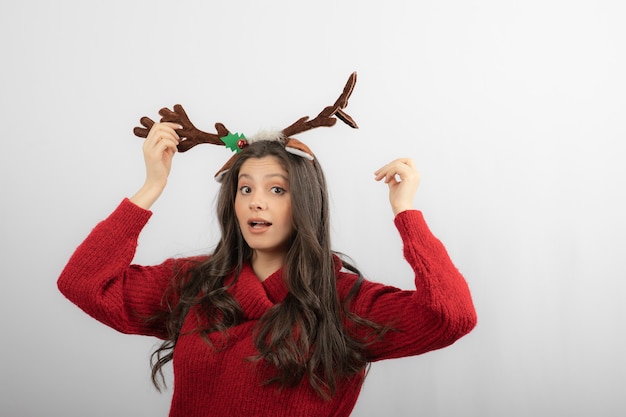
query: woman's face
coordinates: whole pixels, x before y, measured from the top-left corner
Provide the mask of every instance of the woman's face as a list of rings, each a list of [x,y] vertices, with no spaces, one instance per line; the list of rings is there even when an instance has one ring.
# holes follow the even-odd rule
[[[237,191],[235,199],[235,213],[244,238],[249,246],[257,255],[262,254],[284,256],[288,249],[288,245],[293,232],[292,218],[291,199],[288,174],[275,156],[266,156],[261,158],[250,158],[243,163],[239,171]]]

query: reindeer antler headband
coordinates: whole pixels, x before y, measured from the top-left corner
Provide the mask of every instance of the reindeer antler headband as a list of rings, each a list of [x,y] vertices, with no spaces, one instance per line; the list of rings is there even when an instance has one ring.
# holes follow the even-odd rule
[[[356,72],[352,72],[341,94],[334,104],[326,107],[313,119],[309,121],[309,116],[304,116],[288,127],[271,135],[263,134],[247,138],[242,134],[232,133],[221,123],[215,123],[216,133],[209,133],[199,130],[192,124],[182,106],[178,103],[173,107],[173,111],[167,108],[163,108],[158,112],[161,116],[161,122],[170,122],[178,124],[183,127],[176,130],[181,140],[177,147],[180,152],[184,152],[201,143],[207,143],[226,147],[236,152],[216,174],[215,179],[220,183],[224,174],[232,165],[239,152],[246,146],[257,141],[266,140],[277,141],[284,144],[286,151],[311,160],[315,158],[313,152],[303,143],[290,136],[322,126],[330,127],[336,123],[337,119],[341,120],[352,128],[358,128],[357,124],[343,109],[347,106],[349,98],[354,88],[356,81]],[[143,127],[134,127],[134,134],[139,137],[146,138],[150,129],[156,123],[148,117],[141,117],[140,122]]]

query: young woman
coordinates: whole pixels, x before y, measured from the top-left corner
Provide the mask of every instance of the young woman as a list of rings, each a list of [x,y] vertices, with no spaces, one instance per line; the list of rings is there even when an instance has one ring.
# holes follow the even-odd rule
[[[124,333],[156,336],[164,341],[153,355],[153,379],[158,388],[162,366],[173,360],[174,386],[170,417],[213,416],[348,416],[356,403],[368,362],[415,355],[450,345],[475,327],[476,316],[467,284],[450,259],[443,245],[432,235],[413,202],[420,178],[410,159],[398,159],[375,171],[375,180],[386,182],[397,228],[404,243],[404,256],[415,272],[415,291],[406,291],[369,281],[331,250],[327,190],[323,173],[317,161],[288,152],[282,140],[261,140],[244,147],[224,174],[216,210],[222,235],[213,254],[194,258],[169,259],[157,266],[131,265],[139,234],[151,215],[150,209],[166,185],[172,161],[181,140],[175,123],[164,122],[152,124],[144,144],[146,179],[143,186],[132,198],[123,200],[116,210],[93,230],[75,252],[57,282],[62,293],[94,318]]]

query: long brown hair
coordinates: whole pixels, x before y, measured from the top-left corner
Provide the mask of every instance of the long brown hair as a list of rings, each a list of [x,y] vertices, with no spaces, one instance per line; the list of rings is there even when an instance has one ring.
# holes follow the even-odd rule
[[[217,203],[217,215],[221,230],[221,238],[212,256],[191,268],[181,279],[174,280],[172,290],[179,299],[165,321],[170,336],[152,355],[152,379],[156,387],[160,387],[157,377],[166,363],[170,361],[186,315],[195,307],[209,318],[209,326],[197,330],[207,343],[211,344],[207,335],[215,331],[227,332],[228,328],[242,322],[242,312],[238,303],[227,291],[224,280],[233,274],[237,277],[245,263],[251,260],[252,252],[241,235],[234,208],[240,166],[248,159],[274,155],[288,173],[294,232],[286,257],[283,275],[288,291],[286,298],[268,310],[259,321],[253,336],[259,354],[249,360],[263,361],[275,369],[274,377],[267,381],[285,387],[295,386],[306,376],[313,388],[322,398],[328,398],[335,393],[338,379],[353,376],[365,370],[367,363],[365,347],[372,337],[382,337],[385,327],[356,316],[349,311],[348,304],[359,288],[362,281],[361,273],[343,259],[343,266],[360,276],[346,298],[340,301],[337,289],[333,252],[331,248],[327,186],[322,169],[316,160],[312,161],[288,153],[280,142],[260,141],[245,147],[223,179]],[[352,327],[365,327],[372,331],[367,339],[358,339],[346,327],[347,322]]]

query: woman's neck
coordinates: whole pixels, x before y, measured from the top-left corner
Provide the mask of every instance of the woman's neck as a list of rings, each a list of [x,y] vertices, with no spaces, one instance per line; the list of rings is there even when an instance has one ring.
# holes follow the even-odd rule
[[[252,256],[251,265],[253,270],[262,282],[275,272],[283,267],[285,260],[286,253],[270,253],[258,251],[255,251]]]

